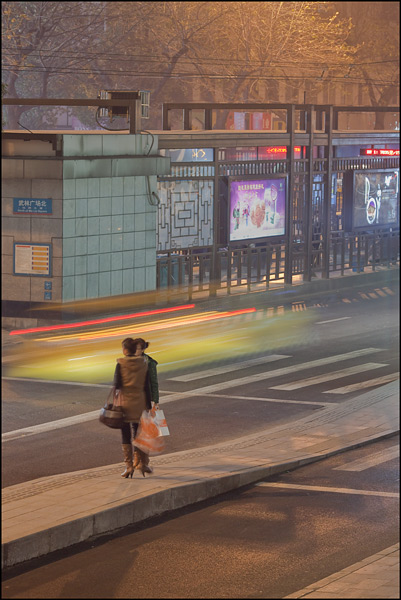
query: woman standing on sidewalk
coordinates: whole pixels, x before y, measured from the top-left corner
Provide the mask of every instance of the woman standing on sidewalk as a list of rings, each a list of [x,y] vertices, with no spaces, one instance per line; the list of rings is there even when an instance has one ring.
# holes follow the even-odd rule
[[[122,430],[122,446],[126,468],[121,476],[125,478],[132,477],[135,469],[141,470],[143,476],[147,473],[152,473],[152,469],[149,465],[149,456],[138,448],[132,448],[131,431],[134,440],[137,433],[139,423],[143,410],[151,410],[152,406],[158,409],[159,397],[157,371],[157,361],[143,352],[150,345],[141,338],[125,338],[122,343],[124,358],[118,358],[114,376],[114,386],[119,392],[120,401],[124,414],[124,424]]]

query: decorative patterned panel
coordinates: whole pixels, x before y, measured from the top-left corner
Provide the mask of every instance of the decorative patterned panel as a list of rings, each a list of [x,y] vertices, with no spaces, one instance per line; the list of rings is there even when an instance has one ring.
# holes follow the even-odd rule
[[[157,240],[157,251],[173,249],[210,246],[213,242],[213,200],[214,182],[206,180],[190,180],[186,181],[162,181],[158,183],[158,193],[160,198]]]

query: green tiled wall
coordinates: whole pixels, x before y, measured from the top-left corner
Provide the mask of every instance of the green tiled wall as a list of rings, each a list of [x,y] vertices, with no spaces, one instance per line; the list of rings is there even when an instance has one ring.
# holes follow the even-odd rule
[[[156,283],[156,233],[157,207],[149,204],[146,193],[146,179],[142,176],[128,176],[126,177],[92,177],[77,179],[64,179],[63,184],[63,301],[68,301],[154,290]],[[67,174],[72,170],[69,166]]]

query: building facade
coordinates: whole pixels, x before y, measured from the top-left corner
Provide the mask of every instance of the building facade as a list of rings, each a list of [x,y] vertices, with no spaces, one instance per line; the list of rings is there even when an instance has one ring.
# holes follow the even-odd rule
[[[2,202],[3,315],[11,317],[21,315],[28,308],[44,302],[59,303],[156,290],[156,277],[157,175],[167,174],[170,169],[170,159],[158,155],[157,140],[149,134],[142,135],[90,133],[53,134],[49,133],[26,134],[8,132],[3,135]]]
[[[163,292],[179,285],[187,290],[189,298],[198,292],[212,294],[229,291],[235,286],[268,286],[273,281],[291,285],[297,277],[309,282],[314,277],[328,278],[334,274],[399,263],[399,132],[395,130],[347,130],[344,126],[347,116],[347,107],[299,105],[190,105],[166,105],[163,113],[164,131],[137,134],[117,133],[4,132],[3,137],[2,203],[3,207],[3,318],[19,319],[28,310],[44,304],[63,304],[151,292]],[[259,122],[259,130],[213,129],[213,110],[225,110],[225,119]],[[279,114],[282,127],[262,129],[264,114]],[[169,110],[182,117],[177,129],[172,128]]]

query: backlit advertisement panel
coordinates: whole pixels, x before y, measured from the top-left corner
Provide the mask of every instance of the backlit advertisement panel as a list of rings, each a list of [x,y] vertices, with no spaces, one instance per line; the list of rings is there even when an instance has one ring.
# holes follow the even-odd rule
[[[388,171],[364,172],[354,172],[353,201],[353,228],[367,228],[385,226],[398,225],[399,181],[399,170],[386,170]]]
[[[274,178],[270,179],[230,180],[229,225],[230,234],[229,241],[246,240],[285,235],[286,209],[286,178]]]

